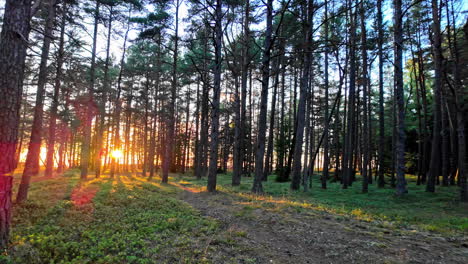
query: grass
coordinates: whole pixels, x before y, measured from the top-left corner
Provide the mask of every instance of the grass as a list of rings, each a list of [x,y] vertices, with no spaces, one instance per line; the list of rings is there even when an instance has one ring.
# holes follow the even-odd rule
[[[264,202],[263,208],[269,207],[280,212],[286,207],[291,207],[300,210],[312,209],[318,211],[325,211],[338,216],[351,217],[367,221],[377,221],[383,227],[418,229],[426,231],[432,231],[448,235],[468,234],[468,205],[459,202],[459,188],[455,186],[445,187],[438,187],[436,193],[425,192],[425,186],[417,186],[414,177],[408,175],[408,194],[402,197],[394,196],[394,190],[388,186],[384,188],[377,188],[376,184],[369,185],[369,191],[366,195],[361,192],[361,184],[359,180],[347,189],[342,189],[340,184],[328,182],[327,189],[321,189],[318,175],[314,175],[313,188],[307,194],[302,191],[290,191],[290,182],[280,183],[274,181],[274,176],[270,176],[269,181],[264,183],[265,195],[260,197],[252,195],[250,189],[254,178],[248,177],[243,178],[240,186],[231,187],[231,175],[218,175],[218,190],[224,191],[254,200]],[[203,186],[207,183],[205,179],[197,180],[192,177],[183,177],[184,181],[196,186]]]
[[[84,181],[79,180],[79,171],[71,170],[54,178],[35,177],[31,185],[28,199],[24,204],[14,204],[12,229],[9,248],[0,255],[0,263],[231,263],[240,260],[248,264],[251,256],[243,245],[237,244],[237,240],[248,235],[242,230],[225,230],[216,219],[204,217],[187,203],[180,200],[178,195],[183,189],[199,192],[205,189],[207,179],[197,180],[192,176],[184,175],[170,178],[170,184],[163,185],[156,180],[150,182],[136,175],[122,175],[113,179],[106,177]],[[272,180],[264,183],[265,195],[259,196],[251,194],[252,178],[243,178],[240,187],[230,187],[231,175],[218,175],[218,189],[234,197],[241,206],[233,216],[255,222],[255,213],[258,208],[286,216],[298,212],[314,217],[325,212],[334,222],[352,218],[375,222],[388,230],[402,227],[409,231],[416,230],[432,231],[442,235],[466,235],[468,231],[468,206],[458,202],[458,187],[439,187],[436,193],[426,193],[423,186],[417,186],[410,177],[409,193],[401,198],[395,196],[392,188],[377,189],[375,185],[370,185],[368,194],[361,194],[359,181],[344,191],[338,183],[328,183],[328,190],[321,190],[317,175],[310,193],[290,191],[289,183],[277,183]],[[15,175],[14,194],[18,189],[19,175]]]
[[[0,258],[0,263],[171,263],[180,261],[184,263],[203,262],[212,248],[202,242],[219,231],[217,222],[203,217],[188,205],[177,199],[176,195],[179,189],[170,185],[161,185],[155,182],[150,182],[134,176],[121,176],[114,179],[105,178],[79,182],[78,171],[69,171],[63,176],[51,179],[43,179],[32,184],[28,201],[20,205],[15,205],[13,213],[13,225],[10,248]],[[19,179],[15,179],[16,185]]]

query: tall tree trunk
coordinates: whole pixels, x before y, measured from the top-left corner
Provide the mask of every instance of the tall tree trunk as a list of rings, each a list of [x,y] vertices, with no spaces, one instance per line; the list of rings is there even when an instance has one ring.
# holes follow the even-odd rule
[[[250,47],[249,43],[250,39],[249,32],[250,6],[250,0],[246,0],[245,3],[243,31],[242,67],[241,78],[241,90],[240,103],[238,111],[240,115],[238,119],[235,120],[239,123],[235,125],[240,129],[236,132],[236,136],[234,147],[235,151],[233,157],[233,172],[232,185],[235,186],[240,185],[242,172],[243,172],[243,162],[245,154],[245,138],[246,116],[246,103],[247,89],[248,75],[250,60]]]
[[[197,178],[201,180],[202,176],[206,176],[207,160],[208,154],[207,152],[208,148],[209,112],[209,107],[208,103],[209,97],[209,76],[207,66],[208,68],[208,32],[204,31],[203,46],[203,65],[202,72],[200,76],[203,83],[202,88],[201,113],[201,118],[200,122],[201,126],[200,133],[200,142],[198,150],[197,158],[197,162],[195,170],[195,174]],[[206,26],[206,30],[210,27]]]
[[[269,82],[270,74],[270,66],[272,42],[272,31],[273,9],[273,0],[268,0],[266,4],[266,27],[264,44],[263,48],[262,65],[262,85],[260,99],[260,111],[258,119],[258,126],[257,143],[255,158],[255,174],[252,189],[252,193],[262,193],[263,191],[262,183],[264,164],[265,144],[266,136],[267,111]]]
[[[125,56],[127,48],[127,44],[128,36],[130,29],[132,8],[130,7],[128,11],[128,16],[126,32],[125,33],[121,60],[120,61],[120,68],[118,77],[117,82],[117,94],[115,99],[114,120],[114,127],[113,132],[115,132],[113,136],[114,136],[113,141],[113,149],[119,150],[121,146],[120,132],[121,114],[121,110],[122,106],[120,101],[122,89],[121,84],[122,86],[123,73],[125,69]],[[112,179],[115,174],[117,167],[117,163],[115,158],[112,158],[111,163],[111,170],[110,175]],[[131,155],[134,157],[134,154]]]
[[[351,24],[349,43],[350,43],[349,50],[350,69],[349,72],[349,92],[346,127],[347,126],[345,137],[345,143],[343,163],[343,189],[345,189],[349,186],[351,182],[351,174],[353,174],[353,156],[355,141],[355,125],[355,100],[356,72],[356,19],[351,8],[350,12]]]
[[[53,31],[55,16],[55,0],[48,1],[47,16],[44,33],[44,39],[41,54],[41,60],[40,64],[38,82],[34,112],[33,124],[31,130],[31,135],[24,169],[17,195],[17,202],[20,203],[26,200],[31,176],[38,175],[40,166],[39,163],[42,137],[43,111],[45,91],[45,86],[47,82],[47,78],[48,74],[47,67],[48,60]]]
[[[102,96],[101,101],[99,106],[100,110],[100,116],[98,129],[96,137],[97,144],[95,154],[95,177],[99,179],[101,172],[101,162],[103,154],[102,148],[103,148],[102,140],[104,132],[105,125],[106,109],[107,95],[109,88],[109,75],[110,53],[110,46],[112,29],[113,15],[113,7],[112,4],[109,8],[108,27],[107,37],[106,52],[106,56],[104,70],[104,76],[103,83]]]
[[[54,163],[54,158],[56,135],[56,128],[57,112],[59,101],[59,95],[61,88],[61,83],[63,76],[63,70],[62,70],[64,58],[64,37],[65,33],[66,19],[68,12],[67,8],[66,3],[63,3],[62,8],[62,17],[60,27],[60,36],[58,52],[57,59],[56,73],[55,80],[54,91],[50,113],[49,126],[49,137],[47,147],[46,167],[45,174],[46,177],[50,177],[53,175]],[[60,160],[60,154],[59,157]]]
[[[171,91],[169,107],[169,114],[168,112],[169,119],[167,123],[168,128],[167,133],[166,142],[167,142],[165,151],[163,159],[162,174],[162,182],[167,184],[172,157],[172,151],[174,148],[175,113],[175,107],[177,96],[177,78],[178,80],[177,71],[178,49],[178,32],[179,14],[180,0],[177,0],[175,4],[176,5],[175,22],[174,50],[173,57],[172,74]]]
[[[309,0],[307,6],[306,22],[304,28],[304,42],[305,46],[304,51],[303,67],[304,67],[301,79],[296,121],[296,130],[294,152],[292,171],[292,175],[291,190],[297,190],[300,188],[301,176],[301,171],[303,140],[304,134],[305,120],[306,100],[309,83],[309,78],[311,74],[312,48],[311,50],[312,42],[312,34],[313,12],[314,8],[313,4],[313,0]]]
[[[326,0],[325,3],[325,11],[324,15],[325,23],[324,27],[325,27],[324,31],[325,37],[325,46],[326,44],[325,51],[324,72],[325,84],[324,82],[325,88],[325,99],[324,97],[325,102],[324,121],[324,159],[323,166],[321,184],[322,182],[322,189],[327,189],[327,181],[329,177],[329,124],[328,120],[329,114],[329,75],[328,71],[329,55],[329,50],[328,45],[329,47],[328,38],[329,31],[328,12],[328,1]]]
[[[432,38],[432,45],[434,60],[434,91],[433,108],[434,122],[432,140],[431,158],[427,178],[428,179],[426,187],[426,192],[435,192],[435,187],[436,179],[439,175],[441,142],[441,112],[442,74],[442,52],[441,47],[442,39],[440,27],[439,8],[439,1],[435,0],[432,0],[432,17],[433,21],[432,28],[433,33]]]
[[[10,226],[11,210],[11,197],[12,179],[11,174],[15,168],[15,153],[17,141],[23,85],[26,53],[30,29],[31,7],[31,0],[6,0],[4,12],[3,23],[0,39],[0,91],[3,97],[0,101],[0,143],[0,181],[0,247],[5,248],[8,242]]]
[[[88,89],[88,93],[86,114],[84,122],[83,135],[83,141],[81,147],[81,159],[80,163],[81,171],[81,179],[86,179],[88,175],[88,169],[90,158],[91,129],[93,116],[95,76],[96,54],[97,38],[99,18],[99,14],[100,2],[96,1],[95,11],[94,16],[94,24],[93,43],[91,60],[90,75],[90,81]]]
[[[268,141],[267,151],[265,159],[265,165],[263,179],[261,180],[267,181],[268,176],[272,170],[272,162],[274,143],[274,129],[275,119],[277,100],[277,92],[279,84],[279,77],[281,72],[283,52],[284,52],[284,41],[281,41],[278,57],[275,64],[274,68],[275,78],[272,98],[271,105],[270,119]]]
[[[394,45],[395,55],[394,66],[395,90],[397,110],[397,126],[396,149],[396,161],[395,165],[396,169],[396,194],[400,196],[407,193],[405,175],[405,160],[404,156],[405,146],[405,116],[404,101],[403,78],[403,38],[402,21],[403,17],[402,10],[402,0],[394,0]]]
[[[363,194],[368,192],[368,182],[369,184],[368,170],[370,161],[369,160],[369,156],[370,152],[369,147],[369,127],[367,114],[368,112],[368,91],[367,86],[368,82],[367,61],[367,39],[366,35],[365,14],[364,2],[361,2],[360,6],[361,34],[362,63],[362,72],[363,94],[363,128],[362,139],[363,151],[362,177],[363,179],[362,190]]]
[[[215,11],[215,17],[214,52],[215,56],[214,60],[215,64],[214,69],[213,97],[212,102],[212,124],[210,150],[210,157],[208,175],[207,189],[210,193],[216,191],[217,170],[218,160],[219,117],[220,96],[221,86],[221,69],[222,59],[221,55],[223,31],[222,30],[222,16],[223,18],[222,4],[222,0],[216,0]]]
[[[384,108],[384,101],[383,78],[383,44],[384,34],[383,29],[382,0],[377,0],[377,17],[378,39],[378,58],[379,62],[378,67],[379,85],[379,136],[378,159],[379,164],[378,179],[378,187],[382,189],[385,185],[385,179],[384,175],[385,171],[384,152],[385,140],[385,131]]]

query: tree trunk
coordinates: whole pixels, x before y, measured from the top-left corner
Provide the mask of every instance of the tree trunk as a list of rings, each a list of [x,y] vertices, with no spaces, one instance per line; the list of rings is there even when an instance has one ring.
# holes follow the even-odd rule
[[[210,192],[216,191],[217,170],[218,158],[218,149],[219,141],[218,143],[219,131],[219,110],[220,102],[221,80],[221,73],[222,59],[221,55],[223,31],[222,30],[222,19],[223,15],[222,8],[222,0],[216,0],[215,13],[215,21],[214,48],[215,60],[213,89],[212,110],[212,123],[210,151],[210,160],[208,174],[207,190]]]
[[[236,137],[234,146],[233,163],[233,172],[232,185],[235,186],[240,185],[242,172],[243,172],[243,166],[245,144],[245,137],[246,115],[246,99],[247,91],[248,73],[250,61],[250,55],[249,51],[250,47],[249,42],[250,39],[249,34],[250,4],[250,0],[246,0],[245,5],[243,41],[242,60],[241,87],[241,94],[240,99],[237,94],[237,99],[240,100],[236,114],[240,115],[238,118],[236,115],[236,127],[240,128],[236,132]]]
[[[53,175],[54,163],[54,158],[56,135],[56,130],[57,110],[59,102],[59,95],[61,88],[61,83],[63,75],[63,70],[62,70],[64,58],[64,40],[66,20],[67,15],[68,11],[65,3],[63,3],[62,9],[62,18],[60,26],[60,36],[58,53],[57,58],[57,64],[55,80],[54,91],[50,113],[49,128],[49,138],[47,146],[46,168],[45,173],[45,177],[50,177]],[[60,154],[59,157],[60,160]]]
[[[441,111],[442,71],[442,55],[441,44],[442,40],[440,27],[439,10],[439,5],[437,0],[432,0],[433,36],[432,45],[434,60],[434,91],[433,108],[434,122],[432,140],[431,158],[427,178],[428,179],[426,187],[426,192],[435,192],[435,187],[436,179],[439,175],[441,142]]]
[[[31,130],[31,135],[24,170],[19,187],[16,201],[19,203],[26,201],[31,177],[38,174],[40,166],[39,164],[43,125],[43,111],[45,91],[45,87],[47,80],[48,72],[47,66],[54,25],[56,7],[55,6],[55,0],[48,1],[47,16],[44,32],[44,39],[41,54],[41,60],[40,64],[38,82],[34,112],[33,124]]]
[[[4,12],[3,23],[0,39],[0,91],[4,99],[0,100],[0,142],[0,179],[0,247],[5,248],[8,242],[11,213],[11,197],[12,179],[11,174],[15,168],[15,154],[18,132],[23,85],[23,78],[24,74],[26,53],[30,28],[31,4],[31,0],[6,0]]]
[[[172,151],[174,148],[175,113],[175,107],[177,96],[177,78],[178,80],[177,71],[178,49],[178,34],[179,12],[180,2],[181,1],[177,0],[175,4],[176,5],[175,20],[174,50],[173,57],[172,74],[171,91],[169,107],[169,114],[168,112],[169,119],[167,123],[167,128],[166,147],[163,159],[162,174],[162,182],[167,184],[172,157]]]
[[[120,131],[120,122],[121,108],[122,108],[120,100],[122,90],[121,83],[122,85],[123,74],[125,67],[125,57],[127,46],[128,35],[130,30],[131,19],[130,16],[132,11],[131,6],[128,11],[128,15],[127,28],[124,36],[124,40],[121,60],[120,61],[120,68],[118,77],[117,82],[117,93],[115,101],[114,117],[114,121],[115,125],[113,131],[115,131],[113,140],[114,144],[113,143],[113,148],[118,150],[121,146]],[[110,177],[113,178],[117,168],[116,159],[112,157],[111,164],[111,168]]]
[[[275,119],[277,100],[277,92],[279,84],[279,78],[281,70],[282,64],[282,59],[284,50],[283,45],[284,45],[283,40],[280,45],[278,57],[275,64],[274,69],[275,75],[275,79],[272,98],[271,105],[270,119],[267,151],[265,159],[265,165],[263,179],[261,180],[267,181],[268,176],[272,171],[272,161],[274,145],[274,129]]]
[[[297,124],[296,129],[294,153],[292,171],[292,175],[291,190],[297,190],[300,188],[301,176],[301,171],[303,140],[304,134],[305,120],[306,100],[309,83],[309,79],[311,72],[312,48],[311,50],[312,42],[312,36],[313,30],[312,26],[313,20],[313,12],[314,8],[313,4],[313,0],[309,0],[308,5],[305,25],[304,28],[304,42],[305,46],[304,51],[303,67],[304,67],[301,79],[296,121]]]
[[[362,184],[362,193],[368,193],[368,187],[369,179],[368,175],[369,163],[370,162],[369,157],[370,152],[369,147],[369,127],[367,114],[368,112],[368,91],[367,86],[368,82],[367,80],[368,76],[367,67],[367,39],[366,34],[365,15],[364,2],[361,2],[360,6],[361,34],[362,63],[362,72],[363,94],[363,119],[362,148],[363,155],[362,174],[363,181]]]
[[[268,93],[270,73],[270,66],[272,42],[273,0],[268,0],[266,4],[266,28],[262,60],[262,85],[260,99],[260,111],[258,119],[258,126],[257,143],[255,158],[255,174],[252,189],[252,193],[263,193],[262,180],[263,176],[266,132],[267,115]]]
[[[328,1],[325,1],[325,12],[324,16],[325,22],[324,28],[325,40],[325,59],[324,63],[325,87],[324,86],[325,92],[325,99],[324,97],[325,102],[324,121],[324,158],[322,174],[321,184],[322,189],[327,189],[327,181],[329,177],[329,124],[328,120],[329,114],[329,76],[328,72],[329,54],[329,50],[328,45],[329,47],[328,38],[329,30],[328,23],[329,25],[328,18]]]
[[[378,180],[378,187],[382,189],[385,185],[385,179],[384,175],[385,171],[384,155],[385,137],[384,133],[385,133],[384,107],[384,101],[383,78],[383,44],[384,34],[383,29],[382,0],[377,0],[377,17],[378,39],[378,57],[379,63],[378,67],[379,85],[378,83],[379,89],[379,136],[378,159],[379,163]]]
[[[113,13],[113,6],[109,6],[108,28],[107,37],[106,52],[106,56],[104,70],[104,76],[103,83],[102,96],[101,101],[99,106],[100,108],[100,113],[99,127],[97,132],[96,139],[97,144],[95,154],[95,177],[99,179],[101,172],[101,161],[103,154],[103,147],[102,140],[104,132],[105,125],[106,109],[107,95],[109,88],[109,74],[110,52],[110,46],[112,29]]]
[[[83,135],[83,142],[81,148],[81,159],[80,163],[81,171],[81,179],[86,179],[88,175],[88,169],[90,158],[91,129],[93,116],[94,100],[95,73],[96,61],[96,56],[97,36],[98,30],[99,14],[100,2],[96,1],[95,11],[94,18],[94,24],[93,43],[91,60],[90,75],[90,83],[88,89],[88,93],[86,114],[84,122]]]
[[[394,0],[394,45],[395,55],[394,66],[395,90],[397,110],[397,125],[396,148],[396,161],[395,165],[396,169],[396,194],[400,196],[407,193],[405,175],[405,159],[404,155],[405,147],[405,116],[404,101],[403,78],[403,49],[402,14],[402,0]]]
[[[355,140],[355,99],[356,71],[356,35],[356,18],[351,9],[350,13],[351,21],[351,25],[349,41],[350,45],[349,50],[350,67],[349,74],[349,94],[347,114],[348,115],[346,125],[347,127],[345,135],[345,143],[343,163],[343,168],[344,172],[343,177],[343,189],[345,189],[350,185],[351,181],[351,174],[353,174],[353,156]]]

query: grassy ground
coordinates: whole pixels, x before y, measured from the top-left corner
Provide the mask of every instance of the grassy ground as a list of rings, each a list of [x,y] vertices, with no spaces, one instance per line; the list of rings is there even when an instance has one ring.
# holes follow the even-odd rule
[[[177,188],[171,185],[163,185],[132,176],[120,176],[113,180],[108,178],[90,180],[80,184],[77,171],[69,171],[65,175],[52,179],[36,178],[32,184],[28,201],[23,204],[14,206],[11,245],[7,253],[0,257],[0,263],[160,263],[180,261],[190,263],[195,259],[199,262],[204,259],[210,248],[202,244],[193,244],[193,241],[202,241],[218,231],[217,223],[202,217],[190,206],[176,198]]]
[[[468,235],[468,206],[457,202],[459,190],[455,187],[440,187],[435,194],[426,193],[423,186],[417,186],[411,181],[408,195],[402,198],[394,197],[392,188],[378,189],[371,184],[368,194],[360,194],[359,181],[347,190],[341,190],[339,183],[329,183],[329,190],[320,190],[317,177],[311,192],[291,192],[288,183],[265,182],[264,187],[266,193],[263,197],[250,194],[252,178],[243,178],[240,187],[230,187],[231,175],[218,175],[218,189],[223,194],[216,196],[207,196],[199,192],[205,189],[207,179],[197,180],[188,175],[172,175],[169,185],[161,185],[157,179],[151,182],[135,174],[124,175],[111,179],[107,176],[82,182],[78,178],[79,171],[72,170],[53,178],[35,177],[31,185],[28,202],[14,205],[10,248],[0,256],[0,263],[261,263],[254,260],[265,252],[263,248],[254,250],[250,245],[261,245],[262,238],[250,237],[256,230],[248,232],[229,227],[242,219],[246,227],[250,227],[253,221],[258,224],[265,223],[278,216],[283,217],[280,223],[290,221],[303,222],[303,216],[333,215],[323,223],[324,228],[340,223],[341,219],[357,219],[377,223],[387,234],[403,227],[404,233],[412,230],[431,231],[447,237]],[[269,225],[256,227],[264,230],[263,234],[269,235]],[[347,228],[332,230],[336,234],[346,234]],[[15,175],[15,192],[19,182],[19,175]],[[301,237],[298,233],[291,245]],[[183,194],[190,194],[183,202]],[[295,233],[290,229],[287,234]],[[232,204],[225,202],[229,198]],[[268,218],[262,216],[268,212]]]
[[[382,189],[377,188],[376,184],[369,185],[369,193],[365,194],[361,193],[361,185],[360,181],[354,183],[349,189],[343,190],[339,183],[328,183],[328,190],[320,189],[318,175],[314,175],[313,189],[308,194],[301,191],[295,192],[290,190],[290,183],[279,183],[274,181],[274,176],[270,176],[270,181],[264,183],[264,190],[267,197],[262,199],[269,199],[300,208],[308,208],[325,211],[346,216],[351,216],[361,220],[374,221],[381,221],[381,225],[386,225],[399,227],[416,228],[428,231],[434,231],[451,235],[459,233],[468,234],[468,205],[459,202],[459,188],[455,186],[447,187],[438,187],[436,193],[425,193],[425,186],[417,186],[413,177],[408,176],[408,194],[401,198],[394,196],[394,189],[389,187]],[[218,175],[218,189],[227,192],[248,196],[252,185],[252,178],[243,178],[240,187],[231,187],[231,175]],[[196,180],[191,177],[182,178],[188,183],[199,186],[205,186],[205,180]]]

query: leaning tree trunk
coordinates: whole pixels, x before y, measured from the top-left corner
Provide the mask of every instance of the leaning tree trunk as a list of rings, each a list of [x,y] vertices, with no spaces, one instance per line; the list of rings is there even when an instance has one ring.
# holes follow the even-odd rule
[[[40,64],[38,82],[34,112],[33,124],[31,130],[31,135],[24,170],[19,187],[16,201],[19,203],[25,201],[27,198],[28,191],[31,177],[39,173],[39,162],[42,137],[43,123],[43,111],[45,91],[45,87],[47,80],[47,66],[50,48],[52,40],[53,29],[55,17],[55,0],[50,0],[48,3],[47,16],[44,34],[44,38],[41,55],[41,60]]]

